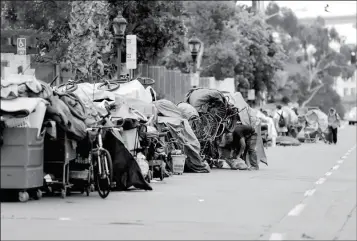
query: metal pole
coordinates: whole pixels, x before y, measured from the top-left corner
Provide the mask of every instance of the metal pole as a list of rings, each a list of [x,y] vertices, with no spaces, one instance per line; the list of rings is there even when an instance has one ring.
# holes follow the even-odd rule
[[[193,78],[197,77],[195,76],[197,69],[197,63],[196,59],[197,61],[197,56],[196,54],[192,54],[193,64],[193,72],[192,76]],[[198,86],[194,85],[191,87],[195,88]]]
[[[120,36],[117,40],[117,56],[118,54],[117,59],[117,81],[120,81],[121,79],[121,39]]]
[[[196,73],[197,69],[197,55],[192,55],[193,61],[194,62],[193,65],[193,73]]]

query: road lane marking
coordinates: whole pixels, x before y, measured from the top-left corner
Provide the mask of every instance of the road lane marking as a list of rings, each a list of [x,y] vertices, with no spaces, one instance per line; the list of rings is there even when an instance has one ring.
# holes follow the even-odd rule
[[[300,214],[304,209],[305,208],[305,204],[299,204],[295,206],[288,214],[288,216],[299,216]]]
[[[65,217],[61,217],[57,220],[64,221],[70,221],[71,219],[72,218]]]
[[[311,196],[315,193],[316,189],[310,189],[312,190],[307,190],[304,195],[305,197],[310,196]]]
[[[342,156],[341,159],[346,159],[348,157],[346,156]]]
[[[340,166],[338,165],[336,165],[332,167],[333,170],[337,170]]]
[[[325,176],[329,176],[333,173],[331,172],[327,172],[326,171]]]
[[[341,159],[336,162],[339,164],[341,164],[345,161]]]
[[[269,239],[270,240],[283,240],[283,234],[279,233],[272,233]]]
[[[315,184],[320,185],[318,184],[323,184],[326,180],[326,178],[322,178],[324,177],[320,178],[318,181],[317,180]]]

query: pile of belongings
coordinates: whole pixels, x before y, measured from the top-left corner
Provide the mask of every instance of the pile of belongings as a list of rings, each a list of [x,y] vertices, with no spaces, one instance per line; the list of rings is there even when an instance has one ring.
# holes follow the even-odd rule
[[[102,90],[97,87],[101,84],[79,83],[78,88],[73,92],[83,100],[83,104],[88,107],[93,106],[101,112],[101,116],[107,113],[105,107],[106,103],[115,107],[111,111],[111,115],[113,123],[107,120],[107,125],[116,125],[116,120],[123,119],[124,121],[122,132],[112,129],[105,131],[103,145],[110,153],[112,157],[114,174],[114,179],[117,190],[126,190],[132,186],[139,189],[148,190],[152,190],[152,188],[145,180],[148,170],[148,164],[142,154],[134,151],[141,146],[136,146],[138,142],[137,137],[137,129],[141,124],[148,121],[147,115],[151,114],[153,110],[152,100],[150,94],[146,92],[145,88],[136,80],[120,85],[120,88],[113,91]],[[84,150],[88,146],[82,145]]]
[[[36,80],[35,76],[23,75],[17,75],[13,74],[6,80],[1,81],[1,102],[0,106],[1,118],[1,133],[2,135],[5,128],[37,128],[38,130],[37,135],[40,136],[42,126],[47,108],[50,103],[49,101],[52,95],[52,91],[45,83]]]
[[[190,125],[188,121],[184,116],[188,117],[187,113],[182,115],[182,112],[175,104],[168,100],[163,99],[154,102],[158,115],[157,120],[158,124],[162,123],[169,127],[169,131],[172,137],[178,141],[183,147],[185,153],[187,157],[185,164],[185,172],[206,173],[210,172],[210,169],[207,163],[205,163],[200,155],[200,144]]]
[[[318,109],[314,109],[307,111],[305,115],[300,117],[299,119],[302,126],[302,128],[297,137],[299,141],[303,142],[307,139],[313,139],[320,138],[324,139],[326,137],[324,136],[328,134],[328,117],[325,113]]]
[[[244,125],[252,126],[256,131],[258,135],[257,144],[256,148],[258,159],[263,163],[267,164],[267,160],[264,148],[263,141],[261,137],[261,122],[257,116],[257,112],[248,105],[244,100],[241,93],[237,92],[233,94],[229,93],[223,93],[217,90],[201,88],[191,90],[185,97],[185,102],[186,102],[194,107],[200,115],[207,113],[209,113],[214,116],[224,117],[227,107],[236,107],[239,111],[239,116],[232,122],[237,122],[238,120]],[[211,134],[211,138],[215,138],[217,137]],[[201,145],[204,145],[204,141],[205,140],[201,141]],[[217,156],[213,154],[212,158],[216,158]]]
[[[293,137],[287,136],[278,136],[276,139],[276,144],[282,146],[297,146],[301,145],[300,141],[297,139]]]
[[[46,83],[37,79],[33,76],[23,75],[13,75],[7,80],[1,82],[1,113],[5,118],[5,127],[36,127],[40,130],[45,128],[45,162],[46,160],[46,153],[51,153],[51,150],[46,150],[52,146],[46,144],[46,140],[56,141],[59,135],[58,131],[65,133],[73,147],[82,158],[87,158],[90,152],[92,139],[91,133],[87,133],[86,129],[101,120],[101,116],[103,116],[107,113],[102,102],[108,99],[108,93],[102,91],[95,96],[97,99],[90,97],[93,92],[93,87],[86,90],[81,85],[89,87],[87,83],[79,84],[77,89],[73,92],[69,92],[58,89],[53,89]],[[137,163],[124,145],[120,133],[113,129],[104,135],[104,147],[109,150],[113,160],[114,174],[118,188],[126,189],[132,186],[146,190],[153,190],[146,182]],[[105,125],[114,125],[109,120]],[[115,100],[112,95],[110,100]],[[59,138],[63,137],[62,133]],[[133,91],[129,94],[133,95]]]

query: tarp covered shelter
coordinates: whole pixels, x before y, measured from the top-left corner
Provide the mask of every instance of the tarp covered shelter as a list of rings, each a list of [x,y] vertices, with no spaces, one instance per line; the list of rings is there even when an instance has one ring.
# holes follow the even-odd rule
[[[315,110],[309,110],[305,115],[306,120],[308,123],[308,125],[313,126],[318,125],[322,132],[324,132],[327,130],[328,126],[328,117],[325,113],[318,109],[313,109]]]

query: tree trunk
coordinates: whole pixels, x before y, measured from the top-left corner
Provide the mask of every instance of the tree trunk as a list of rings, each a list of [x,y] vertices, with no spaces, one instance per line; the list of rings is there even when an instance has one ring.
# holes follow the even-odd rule
[[[301,107],[305,107],[313,98],[321,88],[322,86],[323,88],[324,84],[322,84],[317,87],[315,89],[311,94],[309,98],[302,103]]]

